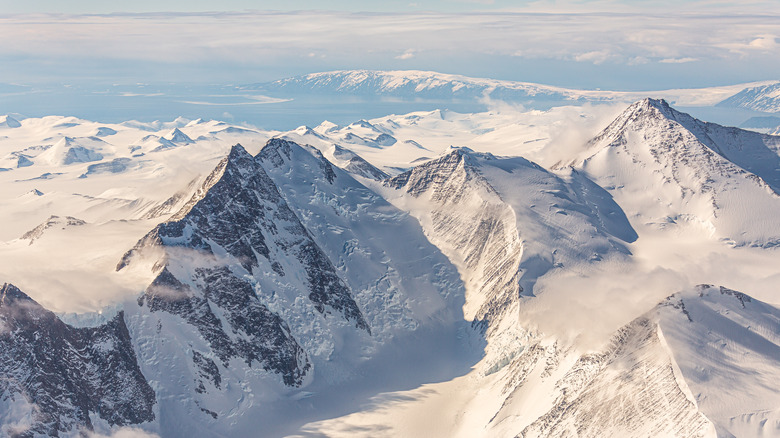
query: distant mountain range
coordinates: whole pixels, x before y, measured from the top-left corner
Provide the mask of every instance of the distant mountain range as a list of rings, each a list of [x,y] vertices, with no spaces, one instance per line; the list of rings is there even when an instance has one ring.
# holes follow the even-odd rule
[[[346,70],[310,74],[263,83],[240,86],[240,90],[254,90],[283,95],[292,95],[305,93],[358,95],[363,96],[381,96],[414,99],[457,99],[470,100],[491,99],[511,102],[558,103],[632,101],[647,97],[663,98],[677,105],[715,105],[744,108],[764,112],[780,112],[780,84],[775,81],[720,87],[634,92],[571,89],[524,82],[477,78],[426,71],[392,71]]]
[[[762,112],[772,113],[776,113],[780,112],[780,83],[773,83],[760,86],[746,88],[738,93],[719,103],[718,105],[733,108],[744,108]]]

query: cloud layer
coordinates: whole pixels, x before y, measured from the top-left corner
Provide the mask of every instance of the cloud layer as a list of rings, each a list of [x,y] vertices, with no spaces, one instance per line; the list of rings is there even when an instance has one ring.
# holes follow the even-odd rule
[[[741,15],[712,7],[701,13],[662,13],[641,12],[589,13],[513,12],[459,13],[417,12],[412,13],[298,12],[155,13],[141,14],[73,15],[0,15],[0,36],[6,43],[0,47],[0,73],[11,81],[61,80],[100,78],[176,80],[187,74],[191,83],[235,78],[239,81],[273,79],[290,74],[336,69],[426,69],[520,80],[534,80],[546,75],[555,78],[555,68],[597,78],[609,85],[609,77],[639,71],[692,77],[694,69],[706,84],[759,80],[780,73],[780,60],[777,56],[780,16],[772,13]],[[549,2],[538,2],[539,10],[549,8]]]

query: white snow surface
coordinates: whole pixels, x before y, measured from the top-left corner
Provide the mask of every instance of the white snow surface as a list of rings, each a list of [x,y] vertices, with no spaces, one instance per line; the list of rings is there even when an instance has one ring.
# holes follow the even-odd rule
[[[741,91],[719,103],[719,106],[744,108],[769,113],[776,113],[780,112],[780,84],[776,83],[768,84],[756,84]]]
[[[0,222],[0,276],[73,324],[91,325],[125,307],[144,371],[159,396],[155,423],[143,425],[143,431],[174,437],[200,430],[213,435],[323,436],[772,436],[780,432],[780,375],[779,273],[780,209],[777,138],[701,122],[646,99],[629,106],[614,104],[531,111],[506,105],[473,115],[442,110],[388,116],[341,126],[328,122],[287,132],[270,132],[213,121],[178,119],[172,122],[105,124],[57,116],[9,122],[0,135]],[[143,264],[115,272],[116,262],[148,231],[180,209],[233,144],[240,143],[254,156],[272,136],[298,142],[280,166],[263,164],[278,190],[348,285],[374,333],[369,337],[319,333],[281,296],[273,309],[292,321],[291,332],[313,358],[314,370],[301,388],[284,387],[273,373],[232,362],[219,397],[197,401],[220,415],[218,421],[182,399],[193,392],[191,352],[208,348],[204,340],[169,314],[143,312],[134,301],[153,278],[151,267]],[[5,427],[23,428],[34,405],[19,397],[0,400]],[[383,87],[407,87],[414,74],[401,71],[382,80]],[[300,279],[269,276],[256,279],[293,292]],[[445,86],[470,86],[463,78],[446,77]],[[329,161],[335,168],[332,182],[322,172]],[[398,184],[382,182],[376,171],[395,177]],[[314,345],[322,339],[354,345]],[[34,164],[16,167],[22,154]]]
[[[0,167],[13,169],[0,172],[0,198],[3,206],[0,233],[0,276],[21,288],[47,308],[59,312],[95,311],[114,302],[133,297],[145,288],[151,280],[151,273],[139,270],[132,273],[116,273],[113,268],[124,253],[152,228],[178,210],[189,198],[200,182],[224,156],[232,145],[239,142],[256,151],[273,133],[252,132],[250,136],[229,133],[211,134],[229,126],[222,122],[210,121],[183,127],[189,121],[184,119],[174,122],[188,136],[202,139],[174,149],[151,153],[160,144],[143,140],[148,134],[162,138],[171,132],[171,123],[148,123],[104,124],[67,117],[25,118],[11,136],[0,136],[0,157],[14,158],[19,152],[30,157],[34,165],[18,168],[0,162]],[[46,221],[50,216],[73,217],[87,222],[81,227],[49,228],[32,243],[20,237]],[[103,127],[114,130],[115,134],[99,138],[91,136]],[[66,164],[63,159],[76,148],[85,148],[70,155],[78,159]]]
[[[772,213],[780,210],[780,138],[701,122],[674,110],[662,101],[646,99],[631,106],[591,142],[583,160],[574,164],[602,186],[613,192],[622,208],[637,220],[659,227],[689,226],[700,227],[714,237],[735,246],[776,246],[780,241],[780,218]]]

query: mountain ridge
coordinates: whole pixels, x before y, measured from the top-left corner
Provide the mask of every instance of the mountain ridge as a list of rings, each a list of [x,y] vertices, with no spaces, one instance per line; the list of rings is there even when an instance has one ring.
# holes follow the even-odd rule
[[[588,144],[587,151],[574,165],[603,187],[623,197],[619,202],[632,213],[641,208],[647,212],[643,220],[661,225],[694,220],[722,239],[739,246],[745,245],[773,247],[780,241],[774,227],[769,225],[759,228],[748,226],[749,216],[742,214],[745,208],[762,212],[774,209],[779,202],[780,176],[776,169],[780,167],[780,157],[777,152],[780,145],[780,138],[699,121],[688,115],[674,110],[663,100],[646,99],[633,104]]]
[[[661,101],[638,101],[597,135],[572,167],[547,168],[505,151],[530,151],[544,135],[527,125],[506,132],[446,111],[395,116],[338,127],[329,123],[285,133],[235,132],[201,136],[193,145],[143,157],[149,172],[133,167],[123,174],[97,173],[87,181],[75,177],[90,164],[63,166],[56,182],[72,191],[103,182],[105,186],[79,196],[83,203],[70,208],[44,180],[9,182],[12,190],[42,185],[44,196],[24,195],[16,204],[86,219],[78,228],[42,217],[54,232],[39,232],[34,245],[15,239],[3,247],[24,265],[36,252],[56,261],[56,244],[71,243],[88,262],[109,258],[116,281],[144,280],[103,317],[50,315],[36,319],[26,338],[4,337],[8,312],[0,299],[0,342],[19,342],[4,351],[0,377],[46,372],[9,354],[50,345],[35,339],[43,334],[56,345],[47,356],[67,359],[62,373],[89,372],[84,384],[118,376],[136,386],[104,385],[109,394],[146,394],[143,381],[152,388],[152,398],[128,397],[136,410],[121,414],[95,405],[76,389],[62,392],[80,400],[72,409],[58,409],[31,430],[108,433],[129,424],[163,436],[285,436],[299,434],[338,436],[480,435],[485,436],[627,436],[760,436],[772,433],[780,418],[775,408],[780,354],[780,312],[759,288],[777,273],[754,266],[775,259],[771,244],[778,206],[772,174],[776,152],[772,138],[698,121]],[[660,235],[663,246],[684,236],[713,254],[687,253],[691,265],[715,260],[720,271],[692,269],[685,276],[648,256],[646,240]],[[210,171],[177,179],[175,196],[155,202],[141,201],[136,191],[112,187],[118,180],[150,185],[169,170],[204,160]],[[36,408],[24,398],[33,386],[0,393],[0,418],[20,433]],[[466,129],[503,141],[500,155],[484,145],[444,148],[465,138],[434,131]],[[96,126],[80,121],[31,119],[24,126],[54,124],[74,138]],[[120,252],[88,252],[77,245],[82,238],[118,246],[109,237],[125,232]],[[106,153],[125,153],[139,132],[117,128]],[[118,213],[109,222],[90,212],[109,198]],[[193,138],[214,128],[215,123],[203,122],[180,128]],[[51,327],[73,338],[99,339],[71,349]],[[121,354],[124,372],[94,364]],[[32,167],[10,170],[17,180],[41,173]],[[574,327],[591,343],[567,338],[566,327]],[[68,276],[63,269],[60,283],[78,281],[83,271]],[[139,215],[159,210],[160,214],[128,220],[127,210]],[[662,247],[662,257],[680,257],[675,248]],[[726,286],[679,286],[705,281]]]
[[[269,82],[243,85],[237,87],[242,90],[258,90],[268,92],[289,91],[293,92],[338,93],[402,97],[462,99],[490,99],[513,102],[594,102],[633,101],[648,95],[670,99],[681,105],[714,105],[752,87],[770,86],[778,81],[766,81],[699,89],[681,89],[650,91],[620,91],[582,90],[525,82],[471,77],[430,71],[408,70],[387,71],[381,70],[339,70],[335,71],[313,73]]]

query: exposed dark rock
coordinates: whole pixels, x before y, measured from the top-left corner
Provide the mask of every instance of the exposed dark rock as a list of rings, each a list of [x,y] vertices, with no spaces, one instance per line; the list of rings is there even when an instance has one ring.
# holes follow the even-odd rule
[[[82,429],[92,430],[91,414],[114,426],[137,424],[154,420],[153,406],[155,402],[154,392],[140,371],[122,311],[112,319],[99,327],[77,328],[67,325],[11,284],[4,284],[0,291],[0,396],[15,400],[22,398],[35,406],[31,428],[13,434],[19,437],[30,437],[38,435],[59,436],[60,432]]]
[[[285,276],[283,265],[299,265],[309,287],[299,293],[313,302],[315,310],[323,314],[337,312],[361,329],[369,329],[348,288],[331,263],[289,207],[259,161],[237,144],[209,176],[187,204],[167,222],[160,224],[123,257],[116,269],[122,269],[147,247],[163,248],[165,254],[156,264],[160,272],[138,302],[153,312],[162,311],[179,316],[196,329],[207,342],[212,351],[193,354],[193,360],[204,378],[220,389],[219,368],[207,358],[213,354],[226,368],[232,359],[239,358],[249,366],[259,366],[268,371],[280,374],[286,385],[299,386],[311,366],[306,354],[290,333],[288,326],[279,315],[269,310],[260,300],[247,274],[261,275],[260,269],[270,269],[280,276]],[[275,138],[265,149],[265,159],[281,163],[289,156],[291,144]],[[178,256],[178,247],[202,261],[195,261],[191,274],[175,274],[170,265]],[[323,160],[322,171],[333,180],[335,174],[327,161]],[[207,390],[201,380],[196,390]]]
[[[42,237],[46,230],[58,226],[63,228],[73,226],[81,226],[86,224],[86,222],[80,219],[69,216],[62,218],[53,214],[47,220],[28,232],[24,233],[21,237],[21,239],[30,240],[30,246],[36,240]]]

